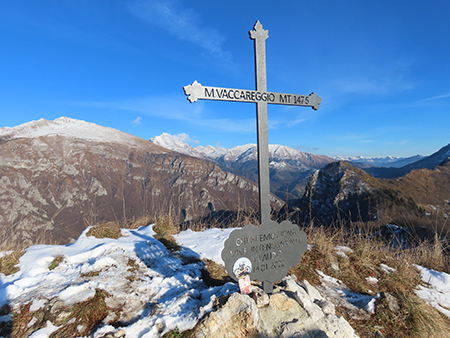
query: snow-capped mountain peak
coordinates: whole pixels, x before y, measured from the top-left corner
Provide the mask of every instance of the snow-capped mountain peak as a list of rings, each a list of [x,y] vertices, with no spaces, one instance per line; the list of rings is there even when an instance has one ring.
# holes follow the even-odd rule
[[[87,139],[108,142],[122,142],[130,144],[140,143],[140,141],[145,141],[137,137],[112,128],[102,126],[81,120],[74,119],[66,117],[61,117],[52,121],[44,119],[40,119],[36,121],[31,121],[15,127],[10,127],[0,128],[0,138],[8,140],[23,138],[35,138],[43,136],[50,136],[63,135],[80,139]]]
[[[183,137],[179,135],[171,135],[167,133],[163,133],[150,139],[150,141],[162,147],[188,155],[213,160],[215,161],[220,159],[226,162],[257,160],[257,144],[251,144],[240,145],[230,149],[222,148],[216,148],[210,145],[206,146],[198,146],[195,148],[183,141]],[[286,146],[273,144],[275,145],[269,145],[269,154],[270,158],[276,161],[283,161],[287,160],[298,161],[309,161],[314,155],[308,154],[303,152]]]

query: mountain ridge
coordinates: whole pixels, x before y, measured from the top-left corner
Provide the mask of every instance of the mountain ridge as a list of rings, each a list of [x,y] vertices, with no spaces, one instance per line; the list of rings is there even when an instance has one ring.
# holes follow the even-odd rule
[[[417,228],[423,226],[433,229],[439,226],[445,228],[450,214],[450,199],[448,193],[450,186],[450,160],[446,161],[432,169],[415,169],[400,178],[382,179],[373,176],[345,161],[334,162],[317,171],[309,180],[302,198],[290,204],[291,217],[299,223],[307,223],[316,222],[327,225],[339,223],[381,221],[385,224],[391,223],[406,227],[413,226]],[[280,213],[287,212],[283,209]]]
[[[375,177],[384,178],[394,178],[403,176],[416,169],[433,169],[442,164],[450,158],[450,143],[428,156],[417,161],[401,167],[397,168],[379,168],[375,167],[365,168],[361,168]]]
[[[0,208],[0,235],[12,242],[34,242],[40,236],[57,243],[67,243],[77,238],[87,225],[101,222],[116,221],[125,224],[141,217],[151,216],[155,222],[157,216],[171,213],[177,221],[187,221],[205,217],[213,211],[226,210],[234,211],[258,207],[258,189],[255,183],[248,179],[222,170],[214,163],[174,152],[132,135],[86,122],[67,118],[61,118],[54,121],[41,120],[30,122],[14,128],[1,128],[0,133],[0,177],[0,189],[3,193]],[[281,208],[281,201],[271,195],[272,208]]]
[[[331,158],[323,155],[315,155],[303,152],[286,146],[278,145],[269,145],[269,161],[271,185],[271,192],[280,198],[284,200],[287,194],[289,199],[295,199],[300,197],[303,193],[305,184],[311,172],[321,168],[327,164],[335,161]],[[256,182],[258,181],[257,148],[256,144],[248,144],[239,146],[229,149],[210,146],[203,147],[201,146],[194,148],[177,137],[166,133],[150,138],[150,141],[165,148],[192,156],[206,159],[218,164],[222,169],[248,178]]]

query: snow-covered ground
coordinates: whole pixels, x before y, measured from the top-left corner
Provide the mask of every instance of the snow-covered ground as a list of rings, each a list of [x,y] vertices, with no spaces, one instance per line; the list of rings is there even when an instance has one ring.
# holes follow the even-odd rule
[[[99,239],[86,236],[87,229],[75,243],[61,246],[39,245],[28,248],[18,266],[20,270],[13,275],[7,276],[0,274],[0,307],[8,302],[12,308],[17,308],[22,304],[31,303],[30,312],[37,311],[46,305],[53,297],[58,297],[68,305],[86,300],[94,295],[97,288],[107,291],[110,295],[106,300],[109,307],[114,308],[122,307],[121,322],[128,324],[122,328],[127,338],[140,337],[159,337],[166,332],[176,328],[181,331],[194,327],[202,315],[211,310],[214,299],[222,295],[238,291],[237,284],[229,283],[219,287],[207,287],[201,279],[201,262],[189,258],[208,258],[222,265],[221,253],[224,243],[233,229],[210,229],[200,232],[188,230],[176,235],[176,239],[183,248],[176,256],[170,253],[160,242],[153,238],[154,233],[151,225],[134,230],[122,230],[123,237],[116,239]],[[450,275],[419,267],[426,286],[421,286],[416,293],[450,318]],[[335,296],[343,295],[348,300],[349,289],[341,282],[319,272],[325,287]],[[32,334],[32,338],[47,337],[59,328],[48,322],[47,326]],[[357,303],[364,302],[369,312],[377,297],[359,295],[353,292],[352,296]],[[94,338],[100,337],[107,332],[118,329],[104,323],[94,334]],[[54,270],[49,270],[49,265],[56,256],[63,256],[64,260]],[[12,315],[0,316],[0,321],[9,321]],[[340,247],[336,249],[343,254],[351,249]]]
[[[123,328],[127,338],[140,337],[158,337],[162,334],[177,327],[180,331],[192,328],[201,316],[211,308],[210,304],[215,298],[239,290],[235,284],[229,283],[221,287],[208,288],[201,280],[201,262],[187,263],[173,256],[160,242],[153,238],[154,233],[150,225],[136,230],[122,230],[123,237],[116,239],[98,239],[94,237],[86,237],[86,230],[75,243],[63,246],[39,245],[28,248],[24,256],[20,257],[19,272],[9,276],[0,275],[0,307],[6,303],[15,308],[22,304],[32,303],[29,311],[36,311],[45,306],[51,298],[58,297],[68,305],[87,300],[94,295],[96,289],[106,290],[112,296],[106,299],[107,305],[113,308],[123,307],[121,320],[130,324]],[[224,237],[207,236],[200,241],[198,252],[204,252],[224,241]],[[48,327],[33,334],[33,338],[46,337],[59,328],[49,323]],[[64,256],[64,261],[51,271],[48,267],[56,256]],[[105,325],[95,333],[94,337],[99,337],[109,331],[116,331],[114,327]],[[182,253],[186,256],[201,256],[186,248]],[[185,239],[203,234],[191,232]],[[0,321],[10,320],[10,315],[0,317]]]

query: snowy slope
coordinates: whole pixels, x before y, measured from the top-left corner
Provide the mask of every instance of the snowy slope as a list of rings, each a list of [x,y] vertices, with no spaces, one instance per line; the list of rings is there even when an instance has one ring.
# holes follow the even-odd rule
[[[34,312],[48,305],[50,300],[57,297],[69,306],[95,296],[96,289],[106,290],[112,296],[106,299],[108,306],[115,308],[122,307],[121,322],[130,324],[121,328],[128,338],[147,337],[159,337],[164,333],[177,327],[181,330],[191,329],[201,316],[211,308],[211,302],[217,297],[238,290],[235,284],[229,283],[221,287],[208,288],[202,281],[200,270],[202,266],[201,262],[187,263],[175,257],[158,241],[153,238],[154,233],[151,226],[133,230],[122,230],[123,237],[116,239],[99,239],[86,236],[86,230],[75,243],[63,246],[39,245],[28,248],[26,254],[20,258],[20,271],[10,276],[0,275],[0,307],[8,302],[15,310],[22,304],[31,303],[30,311]],[[220,230],[215,229],[215,235],[204,238],[200,243],[209,248],[222,244],[232,229]],[[114,327],[105,324],[96,331],[93,337],[99,337],[109,331],[116,331]],[[48,268],[53,259],[58,255],[63,256],[64,260],[54,271]],[[59,327],[48,324],[46,328],[41,329],[42,337],[46,337]],[[200,257],[195,251],[185,249],[184,256]],[[10,315],[0,317],[0,322],[10,320]],[[184,238],[195,237],[196,233],[190,232]],[[157,306],[157,311],[152,310],[152,304]]]
[[[182,331],[194,327],[204,313],[211,311],[213,301],[220,296],[238,291],[236,284],[228,283],[219,287],[208,287],[202,282],[200,270],[203,264],[190,258],[208,258],[222,264],[220,253],[226,240],[233,229],[208,229],[203,232],[185,231],[175,236],[177,240],[184,248],[176,256],[172,255],[161,243],[153,238],[154,233],[151,225],[134,230],[122,230],[123,237],[116,239],[99,239],[87,236],[85,231],[75,243],[63,246],[39,245],[28,248],[19,263],[20,271],[10,276],[0,275],[0,308],[6,303],[16,310],[23,304],[31,303],[30,312],[37,312],[57,297],[67,305],[86,300],[94,295],[96,289],[105,290],[111,295],[105,301],[110,308],[121,308],[120,319],[122,326],[118,328],[107,324],[99,325],[90,337],[97,338],[120,329],[128,338],[149,337],[160,337],[165,333],[176,328]],[[421,286],[416,293],[450,318],[450,275],[419,267],[427,287]],[[367,312],[372,312],[376,296],[361,295],[354,292],[348,298],[348,288],[340,281],[317,271],[321,277],[325,297],[341,297],[342,306],[351,308],[354,304],[363,302]],[[33,333],[30,338],[46,337],[60,328],[47,321],[47,325]],[[65,260],[52,270],[47,267],[57,255],[63,256]],[[342,256],[350,249],[345,247],[336,247]],[[0,322],[11,321],[11,315],[0,316]],[[387,273],[393,269],[383,266]]]
[[[8,140],[22,138],[35,138],[45,136],[63,135],[80,139],[95,140],[105,142],[112,142],[134,144],[139,144],[146,141],[137,137],[112,128],[105,127],[92,123],[80,120],[73,119],[66,117],[61,117],[51,121],[44,119],[28,122],[18,126],[10,128],[11,127],[0,128],[0,139],[4,139]]]

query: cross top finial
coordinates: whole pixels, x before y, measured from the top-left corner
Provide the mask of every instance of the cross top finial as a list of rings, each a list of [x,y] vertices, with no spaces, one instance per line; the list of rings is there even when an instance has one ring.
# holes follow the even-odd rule
[[[268,38],[268,30],[263,29],[263,27],[259,20],[255,23],[253,30],[249,31],[250,37],[250,38],[255,40],[258,39],[262,39],[264,40]]]

